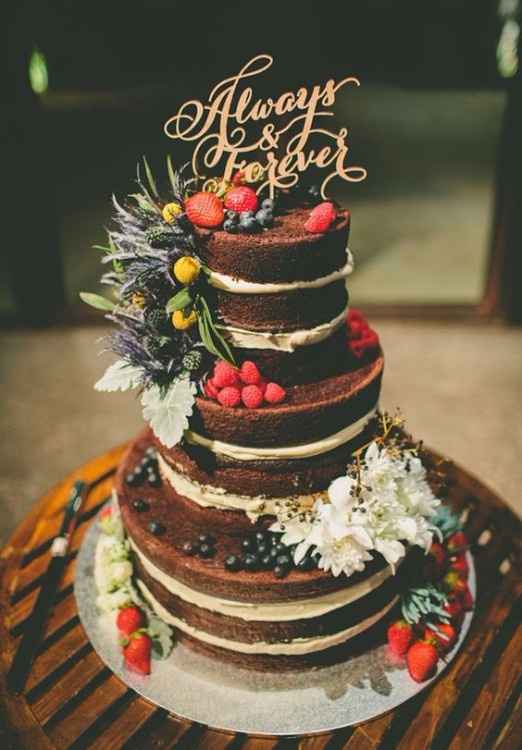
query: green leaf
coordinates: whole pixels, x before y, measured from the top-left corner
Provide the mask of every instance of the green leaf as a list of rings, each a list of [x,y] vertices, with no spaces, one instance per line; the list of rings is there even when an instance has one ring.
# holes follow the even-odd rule
[[[192,300],[189,289],[186,287],[182,289],[167,302],[166,309],[167,314],[171,314],[176,311],[181,310],[191,304]]]
[[[112,311],[116,308],[116,304],[104,297],[100,295],[92,293],[84,292],[80,292],[79,295],[83,302],[97,309],[105,311]]]
[[[175,174],[170,155],[167,155],[167,167],[169,179],[171,186],[172,191],[175,196],[177,189],[177,185],[176,178]]]
[[[235,365],[236,363],[231,350],[228,344],[216,327],[207,303],[205,299],[200,295],[197,300],[198,320],[198,326],[202,342],[210,353]]]
[[[143,156],[143,162],[148,182],[151,189],[152,194],[159,200],[159,195],[155,181],[151,170],[145,156]]]

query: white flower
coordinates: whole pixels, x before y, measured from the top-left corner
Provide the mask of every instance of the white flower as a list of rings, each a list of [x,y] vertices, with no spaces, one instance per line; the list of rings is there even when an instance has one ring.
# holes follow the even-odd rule
[[[132,575],[133,569],[131,562],[128,560],[124,560],[120,562],[114,562],[109,565],[108,574],[110,589],[110,591],[120,588],[129,581]]]
[[[270,529],[274,531],[284,531],[282,542],[288,545],[297,544],[293,557],[297,564],[312,547],[320,569],[331,571],[334,576],[344,573],[348,576],[364,569],[366,562],[372,559],[372,551],[379,552],[393,569],[406,553],[407,545],[418,545],[428,550],[432,540],[433,528],[429,520],[440,503],[434,496],[426,480],[426,471],[419,458],[407,450],[398,456],[373,441],[368,447],[361,462],[359,480],[349,476],[339,477],[332,482],[328,490],[328,500],[321,498],[317,500],[311,514],[286,520],[281,518]]]
[[[195,400],[196,385],[187,378],[175,380],[163,398],[159,386],[153,386],[144,391],[141,401],[143,408],[143,416],[149,423],[155,434],[166,447],[173,447],[182,439],[184,431],[188,428],[188,418],[192,413]]]
[[[124,607],[130,603],[131,599],[129,592],[126,588],[121,588],[114,592],[108,593],[103,593],[99,594],[96,600],[97,607],[104,612],[110,612]]]
[[[118,390],[125,391],[137,387],[141,383],[143,372],[142,368],[131,365],[121,358],[108,367],[101,379],[96,382],[94,388],[99,391],[113,392]]]

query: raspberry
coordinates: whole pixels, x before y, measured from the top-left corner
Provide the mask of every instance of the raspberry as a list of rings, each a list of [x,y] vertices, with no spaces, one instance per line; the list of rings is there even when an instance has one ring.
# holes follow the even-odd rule
[[[268,382],[265,378],[261,378],[259,382],[257,385],[260,389],[263,395],[265,394]]]
[[[239,213],[249,211],[257,211],[259,201],[256,193],[252,188],[245,186],[232,188],[225,196],[225,208]]]
[[[217,399],[219,392],[218,388],[214,384],[212,379],[208,379],[204,385],[204,391],[207,396],[208,397],[215,400]]]
[[[349,345],[350,349],[355,356],[359,358],[363,356],[367,351],[374,350],[379,346],[379,339],[377,334],[373,329],[369,328],[363,329],[361,338],[349,340]]]
[[[241,398],[243,403],[247,408],[252,409],[256,409],[260,407],[263,401],[263,392],[257,385],[253,384],[244,386],[241,391]]]
[[[233,408],[238,406],[241,400],[241,395],[240,391],[237,387],[231,386],[226,386],[219,391],[217,398],[220,404],[225,407]]]
[[[185,211],[188,218],[192,224],[199,227],[212,228],[219,226],[223,222],[224,216],[223,203],[214,193],[202,191],[194,194],[185,201]]]
[[[305,222],[304,227],[308,232],[315,233],[319,233],[326,232],[330,227],[334,221],[337,215],[334,205],[330,202],[321,203],[313,209],[307,221]]]
[[[367,330],[367,326],[361,321],[356,319],[348,322],[348,336],[350,340],[356,339],[360,339],[363,335],[364,331]]]
[[[261,380],[261,376],[257,366],[254,362],[250,361],[245,361],[241,366],[239,373],[239,376],[242,382],[248,385],[257,385]]]
[[[348,317],[348,323],[350,324],[355,321],[359,321],[365,325],[367,325],[366,319],[358,308],[350,308],[348,314],[347,319]]]
[[[213,383],[216,388],[223,388],[229,386],[234,386],[238,384],[238,372],[234,367],[227,362],[220,360],[215,364],[213,379]]]
[[[267,402],[272,404],[276,404],[282,402],[286,395],[286,391],[278,384],[273,382],[269,382],[266,387],[264,397]]]

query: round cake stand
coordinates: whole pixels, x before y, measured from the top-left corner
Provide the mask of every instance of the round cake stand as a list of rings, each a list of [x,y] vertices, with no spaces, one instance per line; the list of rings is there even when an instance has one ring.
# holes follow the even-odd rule
[[[391,748],[422,750],[426,748],[516,748],[521,734],[521,723],[518,658],[522,647],[522,619],[518,597],[520,593],[521,521],[496,495],[462,469],[449,465],[447,500],[466,516],[466,533],[473,543],[477,582],[476,610],[465,643],[439,678],[408,701],[377,718],[330,733],[296,739],[281,739],[220,732],[178,717],[148,701],[118,678],[96,653],[79,620],[73,589],[77,554],[98,510],[109,497],[115,468],[125,449],[124,445],[78,469],[39,502],[12,537],[1,556],[0,675],[0,736],[2,747],[53,748],[159,748],[263,750],[297,748],[301,750]],[[30,614],[49,560],[51,539],[56,535],[72,482],[80,477],[91,484],[73,540],[67,568],[23,695],[14,697],[6,691],[5,675]],[[226,680],[222,692],[226,701]]]

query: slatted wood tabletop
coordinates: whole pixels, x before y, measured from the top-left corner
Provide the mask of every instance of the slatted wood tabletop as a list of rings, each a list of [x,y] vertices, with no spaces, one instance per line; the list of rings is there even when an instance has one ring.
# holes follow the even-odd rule
[[[91,521],[110,493],[115,468],[123,452],[124,445],[79,468],[43,498],[16,531],[0,557],[0,747],[5,748],[96,748],[100,750],[155,748],[180,748],[184,750],[291,750],[368,750],[372,748],[405,750],[483,748],[515,750],[522,742],[521,656],[522,652],[521,581],[521,523],[511,510],[487,488],[463,470],[449,465],[447,499],[466,516],[466,533],[474,545],[478,590],[475,615],[469,635],[462,649],[440,680],[398,709],[369,722],[331,734],[305,738],[257,738],[223,733],[179,719],[146,701],[125,686],[97,657],[78,619],[73,590],[76,555]],[[5,688],[5,676],[33,605],[50,557],[50,544],[59,527],[64,506],[74,480],[81,478],[90,483],[89,490],[72,542],[68,564],[23,696],[11,696]]]

